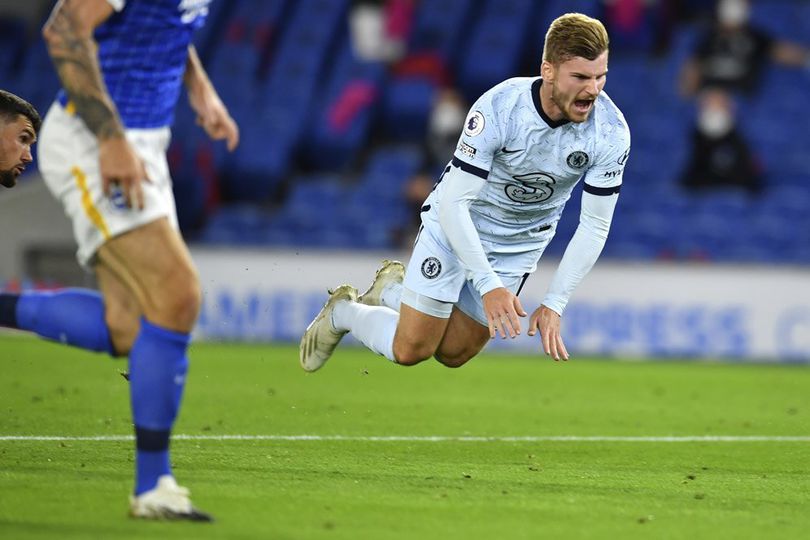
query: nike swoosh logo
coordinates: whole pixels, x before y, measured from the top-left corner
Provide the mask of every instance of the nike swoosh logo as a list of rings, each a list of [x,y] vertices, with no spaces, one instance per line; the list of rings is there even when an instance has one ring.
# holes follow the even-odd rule
[[[510,154],[519,152],[524,151],[521,149],[511,150],[507,150],[506,146],[505,148],[504,146],[501,150],[502,153],[506,154]]]

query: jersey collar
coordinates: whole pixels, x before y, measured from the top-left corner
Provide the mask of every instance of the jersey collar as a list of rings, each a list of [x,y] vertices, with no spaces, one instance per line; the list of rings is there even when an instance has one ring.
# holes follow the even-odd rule
[[[537,112],[549,127],[553,129],[564,125],[570,123],[570,120],[564,118],[556,121],[551,119],[543,110],[540,98],[540,91],[543,81],[542,77],[538,77],[533,83],[531,87],[532,98]]]

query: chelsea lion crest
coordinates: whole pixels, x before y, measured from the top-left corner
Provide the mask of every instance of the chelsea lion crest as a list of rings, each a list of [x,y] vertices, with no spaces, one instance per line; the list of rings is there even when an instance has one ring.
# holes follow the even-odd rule
[[[587,166],[590,160],[589,155],[582,151],[575,151],[567,156],[566,162],[569,166],[576,169],[581,169]]]
[[[441,262],[437,258],[433,257],[427,257],[423,262],[421,266],[421,271],[424,277],[428,279],[434,279],[439,276],[442,268]]]

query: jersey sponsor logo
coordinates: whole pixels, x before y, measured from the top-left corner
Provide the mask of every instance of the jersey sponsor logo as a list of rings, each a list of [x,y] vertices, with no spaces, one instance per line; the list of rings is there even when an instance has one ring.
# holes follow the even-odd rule
[[[209,6],[211,0],[182,0],[177,9],[181,12],[181,22],[184,24],[188,24],[192,22],[197,18],[208,14]]]
[[[604,173],[603,177],[608,178],[614,178],[620,175],[622,171],[621,168],[620,170],[608,171]]]
[[[626,151],[618,158],[617,163],[622,166],[624,166],[629,156],[630,150],[629,146]]]
[[[567,156],[566,162],[569,166],[576,169],[580,169],[585,168],[588,164],[590,160],[589,155],[582,151],[575,151]]]
[[[554,185],[557,181],[549,174],[539,172],[513,176],[520,184],[507,184],[504,189],[507,196],[510,200],[520,203],[538,203],[549,199],[554,193]]]
[[[468,136],[474,137],[480,134],[483,130],[485,126],[485,119],[482,113],[478,111],[474,111],[467,119],[465,124],[464,133]]]
[[[460,142],[458,149],[460,152],[469,157],[473,157],[477,154],[477,149],[463,142]]]
[[[423,262],[421,266],[421,272],[424,277],[428,279],[435,279],[440,275],[442,267],[441,262],[437,258],[433,257],[427,257]]]

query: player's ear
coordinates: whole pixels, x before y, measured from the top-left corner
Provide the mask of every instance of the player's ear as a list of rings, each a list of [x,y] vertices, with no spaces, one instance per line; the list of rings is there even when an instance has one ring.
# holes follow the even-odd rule
[[[543,80],[551,82],[555,79],[556,74],[556,70],[553,64],[547,61],[543,61],[541,65],[541,75]]]

